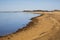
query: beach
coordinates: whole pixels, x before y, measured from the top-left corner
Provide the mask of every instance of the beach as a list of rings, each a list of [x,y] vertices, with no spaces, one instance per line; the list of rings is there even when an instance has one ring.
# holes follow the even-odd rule
[[[60,12],[56,11],[52,12],[32,12],[30,13],[42,14],[39,16],[35,17],[31,19],[32,21],[31,22],[27,24],[27,26],[21,29],[19,29],[14,33],[4,36],[0,36],[0,40],[60,40]]]

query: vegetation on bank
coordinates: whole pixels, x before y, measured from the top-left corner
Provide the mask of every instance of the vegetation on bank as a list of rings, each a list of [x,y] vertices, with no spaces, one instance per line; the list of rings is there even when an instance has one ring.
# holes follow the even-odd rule
[[[46,10],[25,10],[22,12],[56,12],[54,11],[59,12],[60,12],[60,10],[54,10],[50,11]]]

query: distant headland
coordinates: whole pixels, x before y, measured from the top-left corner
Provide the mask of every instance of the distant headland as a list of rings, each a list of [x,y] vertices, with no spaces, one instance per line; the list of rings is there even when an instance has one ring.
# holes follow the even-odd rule
[[[44,10],[25,10],[22,12],[56,12],[54,11],[60,12],[60,10],[50,10],[52,11]]]
[[[0,11],[0,13],[12,13],[23,12],[60,12],[60,10],[50,10],[52,11],[44,10],[25,10],[21,11]]]

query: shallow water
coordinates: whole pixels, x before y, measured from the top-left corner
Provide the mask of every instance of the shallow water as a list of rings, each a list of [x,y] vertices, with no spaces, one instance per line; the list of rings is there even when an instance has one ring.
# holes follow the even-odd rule
[[[27,25],[31,20],[30,19],[34,17],[39,16],[41,14],[36,14],[28,13],[21,12],[17,13],[0,13],[0,36],[6,35],[11,33],[14,32],[20,28],[21,28]]]

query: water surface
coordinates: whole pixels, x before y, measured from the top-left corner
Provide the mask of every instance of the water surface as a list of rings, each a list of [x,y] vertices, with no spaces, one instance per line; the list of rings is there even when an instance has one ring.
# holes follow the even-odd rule
[[[35,14],[29,13],[20,12],[18,13],[0,13],[0,36],[6,35],[11,33],[14,32],[20,28],[21,28],[27,25],[31,20],[30,19],[34,17],[39,16],[39,14]]]

